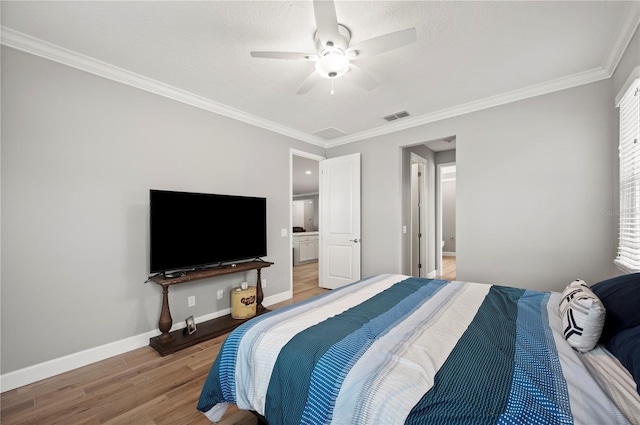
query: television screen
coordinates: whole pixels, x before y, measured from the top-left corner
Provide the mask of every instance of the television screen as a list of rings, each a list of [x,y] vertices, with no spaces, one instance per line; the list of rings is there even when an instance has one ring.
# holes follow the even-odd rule
[[[150,272],[154,273],[201,268],[228,262],[256,259],[267,255],[266,198],[156,190],[150,190]]]

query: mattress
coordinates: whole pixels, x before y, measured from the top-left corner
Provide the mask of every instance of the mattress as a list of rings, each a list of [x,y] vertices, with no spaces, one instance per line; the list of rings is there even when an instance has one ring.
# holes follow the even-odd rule
[[[599,369],[585,361],[584,355],[571,348],[564,339],[558,308],[561,294],[480,283],[436,280],[389,274],[371,277],[300,303],[276,310],[246,322],[229,335],[221,348],[202,389],[198,407],[212,422],[219,421],[230,403],[263,416],[270,425],[287,424],[417,424],[470,423],[487,424],[546,423],[623,424],[635,422],[632,409],[619,407],[620,399],[603,385],[602,371],[612,367],[627,372],[614,360]]]

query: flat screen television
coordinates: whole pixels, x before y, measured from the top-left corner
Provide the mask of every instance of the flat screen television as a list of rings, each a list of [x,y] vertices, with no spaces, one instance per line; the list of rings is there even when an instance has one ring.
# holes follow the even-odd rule
[[[256,259],[267,255],[267,243],[266,198],[158,190],[151,189],[150,194],[150,273],[191,270],[233,262]]]

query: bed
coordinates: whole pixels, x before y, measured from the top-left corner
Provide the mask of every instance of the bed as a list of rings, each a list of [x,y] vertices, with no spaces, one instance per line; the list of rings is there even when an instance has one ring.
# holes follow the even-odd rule
[[[573,282],[562,292],[543,292],[479,283],[437,280],[390,274],[370,277],[311,299],[261,315],[239,326],[224,342],[203,387],[197,408],[213,422],[219,421],[230,404],[257,413],[262,423],[273,425],[308,424],[489,424],[550,423],[617,424],[640,423],[640,397],[633,374],[601,342],[604,316],[593,333],[594,305],[602,316],[606,311],[597,296],[585,309],[584,293],[592,293],[582,281]]]

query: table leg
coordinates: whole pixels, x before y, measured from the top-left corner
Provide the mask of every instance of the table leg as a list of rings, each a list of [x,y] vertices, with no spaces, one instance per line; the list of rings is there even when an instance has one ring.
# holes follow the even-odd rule
[[[169,332],[172,326],[172,319],[169,308],[168,295],[168,286],[163,286],[163,294],[162,307],[160,316],[158,324],[159,325],[159,329],[162,333],[159,338],[159,342],[163,343],[167,343],[173,341],[173,336],[169,334]]]
[[[257,303],[256,310],[259,311],[266,310],[266,308],[262,305],[263,297],[264,297],[262,288],[261,279],[261,269],[257,268],[257,274],[256,291]]]

